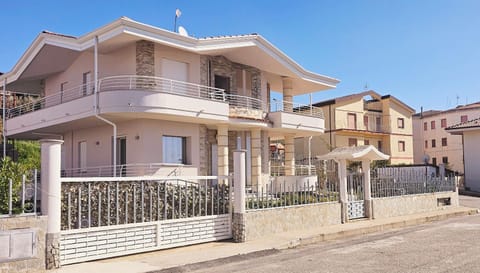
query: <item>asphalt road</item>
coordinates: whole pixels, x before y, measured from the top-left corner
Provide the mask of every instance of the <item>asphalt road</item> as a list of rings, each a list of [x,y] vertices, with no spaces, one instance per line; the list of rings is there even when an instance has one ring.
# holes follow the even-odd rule
[[[273,250],[222,259],[165,270],[160,272],[271,272],[279,273],[300,272],[343,272],[347,273],[388,272],[480,272],[480,215],[453,218],[443,221],[407,228],[352,238],[303,246],[295,249],[281,250]],[[461,196],[461,205],[480,208],[480,198]]]

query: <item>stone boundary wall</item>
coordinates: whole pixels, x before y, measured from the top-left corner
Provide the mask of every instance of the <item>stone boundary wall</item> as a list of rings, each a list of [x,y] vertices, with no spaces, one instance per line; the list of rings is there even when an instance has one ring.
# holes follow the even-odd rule
[[[441,192],[437,193],[432,193],[400,196],[380,198],[376,198],[372,199],[373,217],[376,219],[400,216],[428,212],[445,209],[451,207],[455,207],[459,205],[458,196],[458,192]],[[450,198],[451,202],[451,205],[445,206],[438,203],[438,198]]]
[[[47,216],[15,216],[13,217],[0,218],[0,232],[18,231],[24,229],[29,229],[35,231],[36,256],[32,258],[25,258],[9,261],[0,262],[0,272],[5,273],[34,273],[45,272],[45,246],[47,223]],[[0,247],[8,247],[6,246],[0,245]]]
[[[243,221],[245,236],[245,241],[257,239],[269,234],[282,232],[286,232],[331,225],[341,224],[341,204],[337,202],[330,202],[328,203],[313,204],[298,206],[253,210],[247,211],[244,215]]]

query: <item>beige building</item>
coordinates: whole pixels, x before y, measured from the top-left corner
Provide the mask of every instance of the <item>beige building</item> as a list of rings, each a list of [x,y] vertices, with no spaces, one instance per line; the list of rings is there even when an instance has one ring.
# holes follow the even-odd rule
[[[368,145],[372,145],[390,156],[390,164],[409,164],[413,163],[412,115],[415,110],[391,95],[382,96],[372,90],[312,104],[323,109],[325,117],[325,135],[312,137],[310,143],[309,138],[296,138],[296,158],[308,158],[308,155],[314,156],[326,154],[334,148],[338,147]]]
[[[249,35],[195,38],[143,24],[124,17],[78,38],[43,31],[34,41],[11,71],[0,76],[0,84],[6,83],[7,90],[40,94],[41,98],[33,103],[27,103],[8,110],[5,133],[10,138],[26,139],[61,138],[65,141],[62,148],[62,166],[66,175],[84,174],[89,175],[111,174],[121,175],[154,173],[164,175],[229,175],[233,170],[232,151],[238,148],[247,150],[247,182],[253,185],[269,181],[270,171],[270,139],[282,139],[285,144],[285,175],[296,175],[294,137],[323,134],[324,120],[321,110],[309,105],[296,104],[294,96],[335,88],[339,81],[333,78],[307,71],[261,36],[256,34]],[[283,101],[270,105],[270,92],[278,92],[283,95]],[[296,112],[297,107],[307,107],[310,111]]]
[[[457,134],[450,134],[445,130],[447,127],[480,117],[480,102],[470,104],[461,106],[443,111],[430,110],[415,114],[413,118],[414,138],[414,160],[416,164],[422,164],[426,162],[435,165],[446,164],[448,169],[464,173],[464,165],[462,145],[462,136]]]

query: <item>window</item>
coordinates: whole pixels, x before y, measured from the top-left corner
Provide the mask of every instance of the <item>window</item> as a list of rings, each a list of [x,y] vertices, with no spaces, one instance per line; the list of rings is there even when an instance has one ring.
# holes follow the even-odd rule
[[[188,63],[180,62],[164,58],[162,58],[161,61],[161,76],[165,78],[179,81],[184,82],[188,82]]]
[[[468,120],[468,116],[467,115],[463,115],[462,114],[461,119],[462,124],[463,122],[467,122]]]
[[[448,157],[442,157],[442,163],[444,164],[448,164]]]
[[[424,131],[427,131],[428,127],[427,129],[428,125],[427,122],[424,122]]]
[[[435,128],[435,121],[431,121],[431,130],[434,130]]]
[[[186,152],[186,137],[172,136],[163,136],[162,140],[163,154],[163,163],[170,163],[185,164],[187,163]]]
[[[364,115],[363,119],[365,130],[369,131],[367,130],[369,130],[368,124],[368,120],[369,120],[367,115]]]
[[[353,146],[357,146],[357,139],[355,138],[349,138],[348,141],[348,145],[349,147]]]
[[[83,95],[88,95],[93,94],[93,89],[92,74],[91,72],[86,72],[84,73],[83,74],[83,82],[82,80],[83,86]]]
[[[364,141],[364,145],[369,145],[369,143],[370,145],[369,140],[365,139]]]
[[[381,151],[383,150],[382,141],[378,141],[378,150]]]
[[[442,146],[447,146],[447,138],[442,138],[441,142],[442,140]]]
[[[398,128],[403,129],[404,127],[404,118],[398,118],[397,120],[397,124]]]
[[[447,122],[446,118],[442,119],[441,120],[441,128],[443,128],[447,127]]]
[[[424,144],[425,148],[428,148],[428,140],[425,140],[425,146]]]
[[[436,141],[437,140],[433,139],[431,141],[431,147],[434,148],[436,147]]]
[[[225,90],[225,92],[229,94],[230,92],[230,77],[223,76],[217,75],[215,75],[215,87],[218,88]]]
[[[433,157],[432,160],[432,165],[437,165],[437,161],[435,157]]]
[[[398,141],[398,148],[399,152],[404,152],[405,150],[405,141]]]
[[[87,142],[85,141],[80,141],[78,144],[78,149],[79,155],[78,160],[78,166],[80,170],[80,172],[86,172],[87,170]]]
[[[357,129],[356,122],[356,114],[354,113],[348,113],[347,115],[348,129]]]

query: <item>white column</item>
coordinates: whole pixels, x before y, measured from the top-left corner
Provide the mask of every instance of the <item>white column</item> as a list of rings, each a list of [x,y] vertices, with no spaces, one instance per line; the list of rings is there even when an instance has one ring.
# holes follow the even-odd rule
[[[362,163],[362,169],[364,173],[364,196],[365,204],[366,216],[371,219],[373,218],[371,191],[371,182],[370,169],[370,165],[371,161],[369,160],[363,160]]]
[[[217,138],[218,160],[218,164],[217,168],[218,168],[217,174],[220,176],[227,176],[229,175],[228,156],[228,126],[226,125],[219,125],[217,128]]]
[[[295,175],[295,158],[294,143],[294,139],[293,135],[289,135],[285,136],[285,175],[287,176],[291,176]]]
[[[262,163],[261,144],[261,130],[259,129],[253,129],[251,132],[251,165],[252,181],[252,185],[256,185],[259,188],[263,186],[261,179],[261,167]]]
[[[347,169],[346,160],[342,159],[338,161],[338,167],[339,185],[340,197],[341,209],[341,213],[342,223],[344,223],[348,221],[347,212],[347,202],[348,204],[347,195]]]
[[[293,110],[292,104],[293,100],[293,84],[292,79],[285,77],[283,79],[282,77],[283,93],[283,103],[284,111],[287,112],[292,112]]]
[[[234,202],[234,209],[235,213],[245,213],[245,189],[246,185],[245,166],[245,150],[235,150],[234,153],[234,197],[235,195]]]
[[[61,145],[64,140],[46,139],[40,140],[41,148],[41,173],[42,195],[41,209],[43,214],[48,216],[47,233],[56,233],[60,232],[61,206]]]

